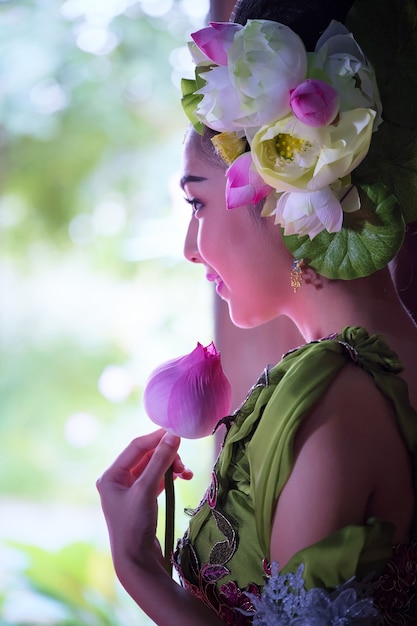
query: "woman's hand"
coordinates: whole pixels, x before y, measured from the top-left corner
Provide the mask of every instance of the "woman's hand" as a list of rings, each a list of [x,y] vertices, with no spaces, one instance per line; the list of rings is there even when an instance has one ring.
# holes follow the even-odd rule
[[[97,486],[108,528],[116,573],[125,589],[148,616],[159,626],[225,626],[212,611],[187,590],[176,583],[166,571],[162,552],[156,537],[157,511],[157,497],[163,488],[164,476],[169,467],[173,466],[173,474],[187,480],[192,478],[192,472],[185,468],[177,452],[180,441],[179,437],[168,434],[163,429],[133,440],[97,482]]]
[[[115,569],[122,583],[132,564],[149,563],[149,559],[163,562],[162,552],[156,537],[157,513],[157,497],[163,488],[164,474],[172,464],[174,475],[187,480],[192,478],[192,472],[185,468],[177,452],[180,442],[179,438],[161,429],[152,433],[133,440],[97,482],[97,488],[100,494],[103,511],[107,523]]]

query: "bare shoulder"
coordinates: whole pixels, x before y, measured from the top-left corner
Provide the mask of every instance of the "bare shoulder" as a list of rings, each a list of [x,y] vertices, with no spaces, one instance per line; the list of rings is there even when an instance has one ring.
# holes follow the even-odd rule
[[[336,470],[347,473],[353,481],[361,473],[364,486],[371,491],[377,488],[383,474],[389,472],[400,457],[406,453],[392,404],[377,387],[371,375],[352,363],[343,368],[300,429],[297,435],[295,445],[295,454],[298,455],[312,437],[318,448],[331,445],[335,459]]]
[[[408,454],[397,426],[394,412],[390,403],[376,386],[371,375],[353,364],[348,364],[340,373],[300,427],[294,445],[293,469],[279,499],[276,510],[271,541],[271,556],[283,564],[297,551],[322,539],[338,529],[351,524],[364,524],[371,515],[396,524],[398,540],[407,539],[413,506],[411,476]]]
[[[359,428],[365,436],[367,431],[375,435],[374,428],[378,427],[377,430],[395,428],[395,415],[390,402],[376,385],[372,375],[353,363],[349,363],[341,371],[329,387],[327,391],[314,408],[309,418],[310,424],[314,425],[315,421],[331,421],[335,428]]]

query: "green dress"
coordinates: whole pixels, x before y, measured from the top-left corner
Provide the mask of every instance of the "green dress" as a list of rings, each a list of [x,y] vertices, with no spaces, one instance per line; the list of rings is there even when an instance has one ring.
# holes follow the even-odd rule
[[[225,441],[213,471],[211,484],[199,506],[192,512],[189,527],[184,537],[179,541],[173,558],[182,583],[210,607],[228,624],[250,624],[254,609],[253,598],[259,596],[270,574],[269,544],[274,512],[281,492],[291,472],[293,463],[293,442],[299,426],[344,366],[352,361],[371,375],[382,394],[393,403],[399,429],[410,453],[414,472],[417,466],[417,414],[410,404],[406,382],[398,375],[403,369],[397,357],[379,335],[370,336],[362,327],[347,327],[339,334],[308,344],[290,352],[273,369],[266,369],[238,411],[232,416],[221,421],[228,427]],[[372,593],[376,606],[384,615],[385,623],[417,623],[407,619],[406,614],[417,615],[417,516],[415,516],[410,546],[392,546],[393,526],[383,520],[371,519],[364,525],[350,525],[335,532],[323,540],[295,554],[280,574],[296,572],[301,563],[305,589],[319,588],[334,590],[353,577],[358,580],[373,575]],[[417,496],[417,478],[414,474],[414,482]]]

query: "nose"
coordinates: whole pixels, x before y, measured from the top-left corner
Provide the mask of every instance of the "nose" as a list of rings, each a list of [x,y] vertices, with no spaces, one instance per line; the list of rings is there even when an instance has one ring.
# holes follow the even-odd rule
[[[191,217],[188,227],[185,239],[184,246],[184,254],[185,258],[191,262],[196,263],[201,263],[202,261],[198,249],[197,241],[198,231],[198,221],[195,217]]]

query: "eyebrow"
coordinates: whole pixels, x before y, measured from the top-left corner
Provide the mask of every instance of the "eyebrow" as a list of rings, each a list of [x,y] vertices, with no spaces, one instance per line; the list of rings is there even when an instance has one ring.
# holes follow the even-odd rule
[[[191,182],[202,182],[207,180],[208,179],[204,177],[189,175],[185,175],[187,176],[183,176],[180,180],[180,186],[184,191],[185,185]]]

